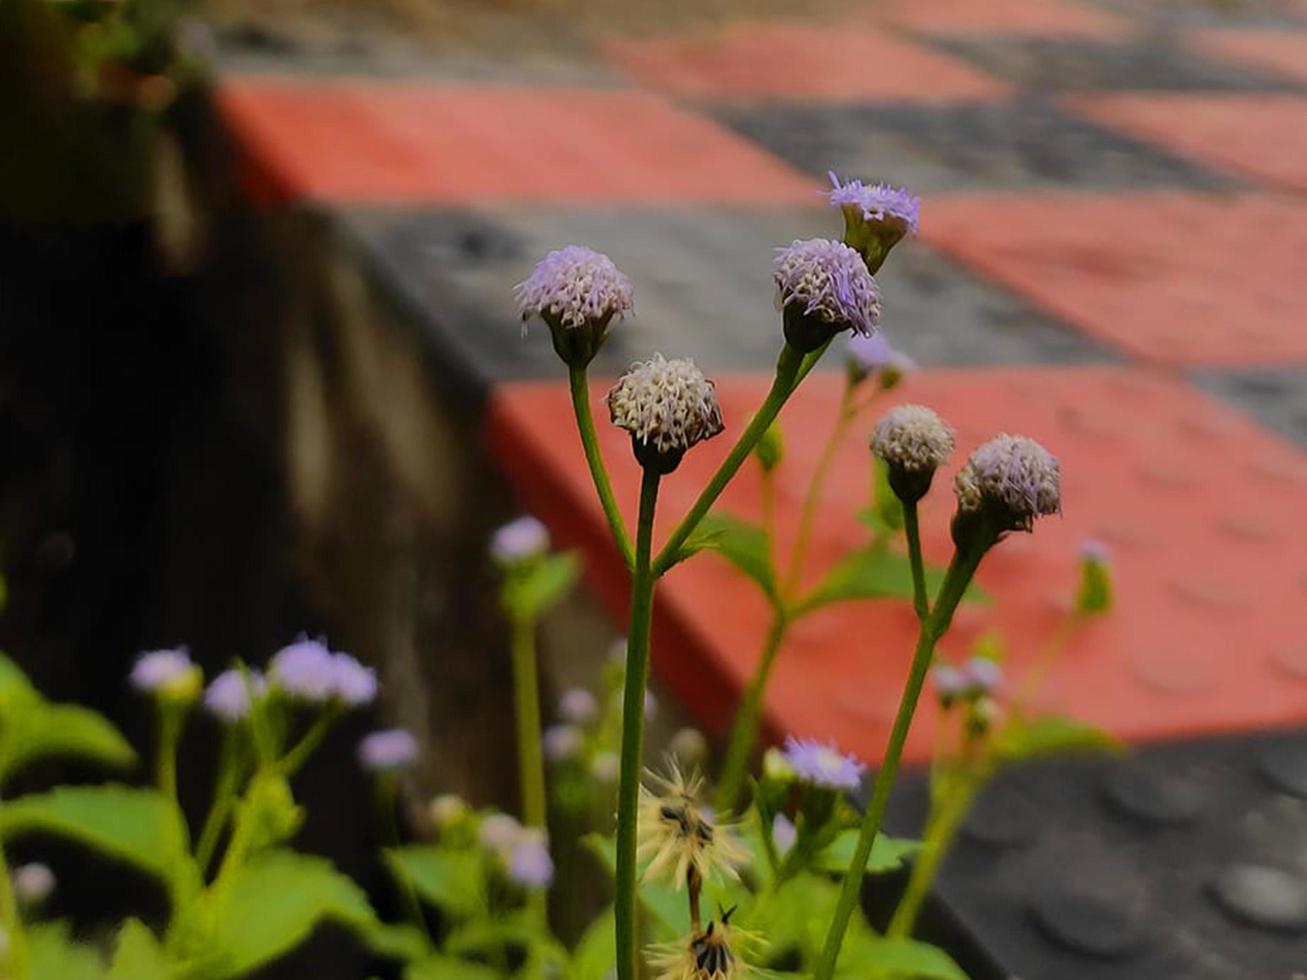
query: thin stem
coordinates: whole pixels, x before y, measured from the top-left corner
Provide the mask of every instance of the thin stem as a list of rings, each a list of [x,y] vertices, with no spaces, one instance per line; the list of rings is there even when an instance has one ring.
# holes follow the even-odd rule
[[[282,758],[276,766],[286,777],[295,774],[320,745],[338,715],[339,709],[333,705],[324,708],[301,738]]]
[[[900,939],[908,937],[912,931],[943,859],[947,854],[983,780],[968,776],[956,781],[955,787],[943,799],[937,813],[931,818],[921,852],[914,863],[907,887],[892,917],[886,933],[887,938]]]
[[[1012,708],[1018,711],[1023,710],[1042,684],[1051,667],[1070,641],[1076,630],[1085,620],[1084,614],[1078,609],[1072,608],[1060,622],[1044,647],[1040,650],[1011,700]]]
[[[514,617],[511,640],[518,744],[519,784],[525,826],[543,829],[546,824],[546,804],[544,766],[542,752],[537,659],[534,640],[535,624],[533,617]]]
[[[913,596],[914,608],[920,621],[925,622],[930,612],[920,537],[917,502],[902,502],[904,530],[907,543],[913,582]]]
[[[906,739],[938,640],[947,631],[952,615],[975,571],[983,552],[973,551],[967,554],[955,553],[933,611],[921,624],[918,641],[883,761],[875,779],[872,796],[862,823],[853,859],[844,880],[836,910],[828,930],[823,952],[814,975],[814,980],[832,980],[845,932],[859,897],[868,859],[875,839],[879,833],[892,787],[897,775]]]
[[[24,980],[28,977],[27,944],[11,876],[4,850],[0,846],[0,923],[3,927],[7,941],[7,950],[0,954],[0,961],[6,968],[0,972],[0,976],[14,980]]]
[[[632,568],[634,560],[630,538],[616,500],[599,445],[589,401],[589,389],[585,367],[571,366],[568,372],[574,413],[587,462],[595,488],[615,543],[627,568]]]
[[[782,592],[787,597],[792,596],[798,588],[820,500],[830,468],[848,427],[854,416],[853,409],[854,387],[847,374],[836,421],[817,461],[802,506],[798,527]]]
[[[764,468],[761,473],[760,486],[762,528],[766,543],[768,564],[771,568],[775,569],[775,548],[776,544],[775,523],[775,502],[776,492],[774,471]]]
[[[615,890],[615,937],[618,980],[638,980],[639,966],[636,927],[636,837],[643,740],[644,704],[648,673],[652,607],[655,579],[651,566],[652,534],[660,476],[653,468],[645,468],[642,480],[628,639],[628,649],[623,698],[621,761],[618,801]]]
[[[748,765],[756,744],[765,690],[778,652],[782,644],[789,622],[782,611],[775,610],[755,672],[736,712],[720,779],[717,800],[717,812],[724,814],[733,810],[742,789]],[[771,832],[764,828],[764,834]]]
[[[155,776],[156,786],[163,795],[175,805],[178,803],[176,758],[184,717],[185,708],[161,699],[158,708],[159,718],[157,755],[156,759]]]
[[[656,579],[675,563],[681,547],[707,513],[765,433],[797,386],[805,358],[787,343],[779,355],[774,380],[767,396],[732,449],[690,509],[673,531],[653,563],[653,574]]]
[[[238,757],[238,742],[236,729],[233,725],[224,732],[212,800],[195,851],[196,861],[202,876],[206,873],[236,801],[235,790],[241,776],[241,766]]]

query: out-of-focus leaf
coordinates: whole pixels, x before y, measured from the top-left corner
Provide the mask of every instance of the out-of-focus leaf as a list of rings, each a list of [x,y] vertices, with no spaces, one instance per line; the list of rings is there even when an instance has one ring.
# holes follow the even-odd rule
[[[920,849],[921,841],[890,837],[882,833],[875,838],[867,865],[867,874],[883,874],[897,869]],[[852,862],[860,831],[853,829],[848,829],[841,832],[832,843],[817,855],[814,864],[818,869],[838,873],[846,873]]]
[[[444,953],[478,961],[496,962],[501,956],[513,959],[525,956],[519,975],[525,978],[561,975],[569,959],[566,950],[550,932],[547,926],[532,914],[516,914],[501,918],[473,920],[451,932],[443,943]]]
[[[458,850],[429,846],[414,846],[391,849],[385,852],[385,860],[394,875],[411,883],[419,896],[454,918],[466,918],[484,912],[487,906],[484,855],[475,849]]]
[[[170,964],[156,938],[149,928],[137,919],[129,919],[123,924],[118,933],[113,959],[106,980],[170,980],[179,973],[179,967]]]
[[[409,965],[403,974],[404,980],[501,980],[502,973],[488,966],[452,957],[436,955]]]
[[[807,613],[835,602],[865,599],[888,598],[910,599],[913,593],[911,566],[907,555],[883,547],[871,546],[852,553],[836,564],[819,584],[796,605],[795,615]],[[927,564],[925,570],[927,589],[931,595],[936,593],[944,577],[944,569]],[[990,598],[973,583],[964,596],[964,601],[988,603]]]
[[[5,655],[0,654],[0,717],[12,706],[26,701],[39,700],[40,696],[25,674],[17,664]]]
[[[590,924],[577,944],[572,957],[571,980],[607,980],[616,963],[614,923],[614,913],[611,907]]]
[[[26,938],[28,946],[28,968],[30,980],[103,980],[104,969],[99,956],[94,948],[73,941],[65,923],[39,923],[28,929]]]
[[[4,740],[0,740],[0,784],[26,765],[43,758],[58,757],[76,758],[114,767],[127,767],[135,761],[136,756],[129,743],[109,721],[94,711],[75,705],[63,705],[34,700],[11,710],[5,720]]]
[[[1030,719],[1013,717],[995,735],[992,751],[996,759],[1002,762],[1011,762],[1059,753],[1076,752],[1119,752],[1123,750],[1123,744],[1096,727],[1058,715],[1048,715]]]
[[[213,977],[217,980],[240,977],[300,946],[322,921],[332,920],[365,935],[377,923],[376,916],[361,889],[324,858],[274,849],[256,856],[236,874],[225,902],[221,902],[213,936]]]
[[[580,559],[575,552],[565,552],[545,556],[516,572],[505,585],[505,602],[516,616],[526,619],[535,619],[564,598],[578,580],[581,569]]]
[[[727,514],[715,512],[707,514],[683,546],[678,562],[701,550],[711,550],[716,552],[755,582],[772,601],[776,601],[777,595],[775,576],[765,532],[758,526]]]
[[[858,941],[841,956],[837,976],[845,980],[865,980],[870,977],[879,980],[968,980],[967,976],[945,951],[930,944],[909,939],[891,939],[871,937]]]
[[[641,904],[658,934],[656,938],[660,941],[668,941],[680,935],[688,929],[689,920],[687,900],[684,893],[677,894],[674,890],[658,882],[641,883],[638,895]],[[596,834],[591,834],[584,838],[584,843],[598,859],[602,867],[610,877],[616,874],[616,848],[614,839]]]
[[[66,786],[8,801],[0,810],[0,835],[6,841],[26,833],[41,832],[72,840],[109,857],[124,861],[166,882],[176,897],[197,885],[197,873],[188,853],[187,832],[178,808],[155,790],[106,785],[102,786]]]

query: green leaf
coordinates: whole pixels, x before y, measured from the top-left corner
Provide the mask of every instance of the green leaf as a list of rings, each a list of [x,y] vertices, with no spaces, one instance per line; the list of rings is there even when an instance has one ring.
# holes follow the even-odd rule
[[[0,717],[4,717],[12,705],[33,700],[40,700],[40,696],[25,674],[17,664],[5,655],[0,654]]]
[[[523,618],[534,619],[560,601],[573,587],[580,575],[581,563],[576,552],[566,552],[545,556],[513,572],[505,584],[504,601],[515,615]]]
[[[1001,762],[1011,762],[1039,757],[1057,753],[1080,752],[1123,752],[1123,744],[1099,728],[1057,715],[1046,715],[1033,719],[1011,718],[994,737],[993,754]]]
[[[687,899],[684,892],[679,893],[661,882],[643,882],[638,889],[638,896],[641,904],[658,934],[656,938],[661,941],[668,941],[688,931],[689,919]],[[616,847],[614,839],[597,834],[589,834],[582,841],[597,858],[608,875],[615,876],[616,862]]]
[[[111,858],[121,860],[167,883],[175,896],[196,885],[196,872],[188,853],[187,831],[178,808],[156,791],[109,784],[102,786],[66,786],[8,801],[0,810],[0,836],[6,841],[23,834],[41,832],[69,839]]]
[[[591,923],[578,942],[573,954],[571,968],[571,980],[607,980],[616,963],[614,923],[614,913],[611,906]]]
[[[682,548],[678,562],[701,550],[711,550],[716,552],[755,582],[774,603],[777,597],[775,573],[765,532],[758,526],[729,515],[713,511],[705,516]]]
[[[0,745],[0,784],[22,768],[39,759],[55,757],[77,758],[119,768],[131,765],[137,759],[132,747],[110,722],[94,711],[75,705],[52,704],[38,699],[11,708],[5,720],[5,736]]]
[[[837,975],[852,980],[862,980],[869,976],[891,980],[967,980],[967,976],[944,950],[926,943],[908,939],[889,939],[875,937],[858,943],[847,952],[852,955],[841,956],[841,969]]]
[[[890,837],[882,833],[875,838],[867,865],[867,874],[883,874],[897,869],[921,848],[921,841]],[[832,843],[818,854],[814,862],[815,867],[821,870],[846,874],[852,862],[859,835],[858,829],[848,829],[841,832]]]
[[[387,850],[384,855],[387,865],[395,876],[410,883],[421,898],[455,918],[466,918],[484,913],[487,908],[484,855],[474,849],[456,850],[431,846],[410,846]]]
[[[911,599],[913,592],[911,566],[907,556],[884,547],[874,545],[851,553],[835,565],[813,591],[798,603],[796,613],[806,613],[835,602],[863,599],[888,598]],[[942,571],[928,566],[926,572],[927,586],[933,595],[942,580]]]
[[[214,927],[213,950],[214,980],[240,977],[300,946],[322,921],[332,920],[366,935],[378,921],[362,890],[324,858],[278,849],[257,855],[234,876],[226,900],[219,904],[219,917]]]
[[[129,919],[123,924],[118,933],[112,964],[105,980],[169,980],[177,974],[178,967],[170,965],[160,945],[151,930],[139,920]]]
[[[65,922],[35,924],[27,930],[28,958],[28,975],[31,980],[102,980],[105,972],[99,956],[93,947],[73,942]]]
[[[489,966],[451,957],[437,955],[409,965],[403,974],[404,980],[501,980],[502,974]]]

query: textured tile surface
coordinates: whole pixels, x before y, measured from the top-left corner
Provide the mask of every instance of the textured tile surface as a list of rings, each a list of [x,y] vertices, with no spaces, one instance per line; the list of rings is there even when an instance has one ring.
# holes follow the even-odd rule
[[[1301,445],[1307,446],[1307,369],[1292,370],[1271,370],[1235,372],[1201,372],[1194,375],[1199,384],[1242,408],[1268,427],[1296,441]]]
[[[1116,37],[1130,29],[1129,21],[1087,4],[1057,0],[991,0],[983,4],[968,0],[895,0],[871,5],[870,17],[929,34],[962,35],[966,34],[1053,37]]]
[[[1192,48],[1211,58],[1252,66],[1307,83],[1307,22],[1299,30],[1268,28],[1212,28],[1192,32],[1188,37]]]
[[[1307,530],[1297,518],[1307,481],[1307,457],[1233,411],[1183,385],[1127,368],[929,371],[913,377],[894,398],[931,404],[958,427],[959,458],[997,431],[1027,432],[1054,449],[1063,460],[1065,517],[1043,521],[1035,534],[1013,536],[988,557],[978,580],[998,598],[995,608],[964,607],[943,649],[958,655],[985,629],[997,627],[1007,636],[1013,672],[1028,664],[1059,622],[1077,580],[1078,543],[1087,535],[1107,541],[1115,549],[1119,607],[1078,633],[1046,685],[1046,702],[1131,739],[1173,738],[1307,721],[1307,653],[1302,644],[1299,613],[1307,576]],[[873,761],[882,751],[911,651],[915,619],[906,602],[884,601],[831,607],[798,624],[779,658],[767,708],[772,730],[829,738]],[[738,575],[714,557],[701,557],[673,571],[660,587],[654,657],[659,669],[710,729],[727,721],[722,708],[748,677],[767,624],[764,603]],[[565,386],[557,383],[501,386],[492,409],[490,441],[526,504],[546,519],[562,540],[585,545],[593,561],[593,581],[617,614],[624,608],[625,586],[606,541],[571,420]],[[816,374],[782,417],[789,453],[777,492],[781,541],[786,542],[809,470],[835,412],[840,379]],[[865,438],[870,419],[853,431],[837,456],[813,545],[812,576],[866,535],[852,514],[868,496]],[[729,447],[725,437],[697,448],[665,483],[659,503],[663,533]],[[927,557],[941,564],[948,557],[947,520],[952,508],[951,467],[922,508]],[[718,378],[729,433],[738,432],[765,392],[766,379]],[[638,478],[625,434],[602,425],[601,436],[621,502],[633,504]],[[758,503],[756,474],[749,467],[729,489],[723,508],[756,519]],[[933,713],[927,706],[911,734],[908,755],[919,760],[930,750]],[[593,401],[601,419],[604,382],[595,382]],[[1240,505],[1255,494],[1255,511]]]

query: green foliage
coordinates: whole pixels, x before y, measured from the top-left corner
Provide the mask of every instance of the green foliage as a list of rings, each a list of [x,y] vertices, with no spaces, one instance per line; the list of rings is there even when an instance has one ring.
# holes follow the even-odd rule
[[[1109,612],[1113,604],[1113,590],[1110,566],[1102,561],[1091,558],[1081,561],[1081,580],[1075,603],[1077,611],[1090,616]]]
[[[848,555],[834,566],[820,583],[805,597],[796,604],[795,615],[811,612],[829,604],[842,601],[885,598],[911,599],[913,592],[911,566],[908,556],[874,543]],[[933,593],[937,591],[944,578],[943,569],[927,564],[925,572],[928,589]],[[970,601],[987,601],[982,592],[968,589]]]
[[[102,980],[104,972],[100,958],[94,948],[74,941],[65,923],[39,923],[27,930],[29,980]]]
[[[114,955],[106,980],[170,980],[178,975],[179,968],[170,964],[151,930],[137,919],[129,919],[123,924],[118,933]]]
[[[6,842],[27,833],[46,833],[68,839],[112,858],[123,861],[165,882],[176,899],[197,887],[199,878],[188,852],[187,832],[180,811],[157,791],[108,784],[102,786],[62,786],[45,793],[28,795],[5,803],[0,809],[0,837]]]
[[[741,519],[718,512],[707,514],[694,533],[687,539],[677,560],[683,560],[702,550],[715,551],[758,585],[773,604],[779,602],[774,570],[767,537],[762,528]]]
[[[891,837],[881,833],[875,838],[867,864],[867,874],[884,874],[898,869],[921,848],[921,841]],[[859,834],[857,828],[841,831],[833,842],[816,856],[814,866],[821,870],[844,874],[851,865]]]
[[[992,748],[994,759],[1000,763],[1011,763],[1055,754],[1077,752],[1119,752],[1124,749],[1121,742],[1096,727],[1057,715],[1045,715],[1030,720],[1015,716],[996,733]]]
[[[442,955],[434,955],[408,965],[403,975],[404,980],[501,980],[502,975],[499,971],[488,966]]]
[[[566,552],[544,556],[512,567],[504,582],[502,595],[505,608],[514,619],[535,620],[564,598],[574,586],[580,575],[581,563],[576,553]]]
[[[890,939],[863,935],[854,939],[841,959],[837,976],[846,980],[864,980],[869,976],[885,980],[967,980],[967,976],[945,951],[930,944],[909,939]]]
[[[592,922],[579,940],[573,953],[571,969],[571,980],[607,980],[615,964],[614,910],[610,906]]]
[[[487,913],[488,907],[485,855],[475,849],[454,849],[436,846],[409,846],[387,850],[384,855],[388,867],[397,879],[408,882],[421,898],[456,920]]]
[[[753,452],[764,472],[770,473],[778,467],[783,460],[784,448],[782,433],[778,422],[773,422],[764,433],[755,446]]]

